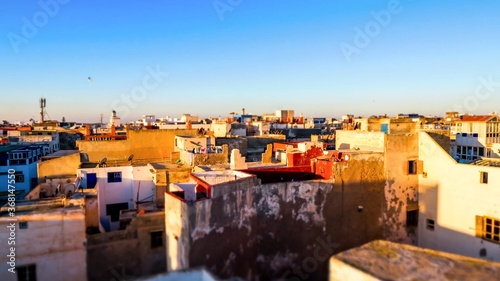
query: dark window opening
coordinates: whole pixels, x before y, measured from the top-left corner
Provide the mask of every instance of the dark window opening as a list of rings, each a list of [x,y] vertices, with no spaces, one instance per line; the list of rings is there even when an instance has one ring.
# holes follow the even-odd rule
[[[408,174],[412,174],[413,175],[417,174],[417,161],[415,160],[410,160],[412,161],[408,161]]]
[[[432,230],[436,229],[435,228],[435,221],[430,219],[427,219],[426,221],[426,225],[427,229]]]
[[[163,245],[163,231],[158,231],[154,232],[151,232],[151,246],[152,250],[154,248],[162,247]]]
[[[407,211],[406,216],[406,226],[409,227],[414,226],[418,226],[418,210],[410,210],[412,211]]]
[[[19,228],[22,229],[27,229],[28,227],[28,222],[26,221],[23,221],[19,222]]]
[[[30,265],[17,267],[17,280],[20,281],[36,281],[36,265],[34,264]]]
[[[120,210],[127,210],[128,208],[128,203],[118,203],[114,204],[110,204],[106,205],[106,215],[110,216],[111,217],[111,221],[114,222],[119,221],[119,218]]]
[[[484,184],[488,183],[488,172],[480,172],[480,183],[486,183]]]
[[[122,173],[120,172],[108,172],[108,176],[107,181],[109,183],[118,182],[122,182]]]

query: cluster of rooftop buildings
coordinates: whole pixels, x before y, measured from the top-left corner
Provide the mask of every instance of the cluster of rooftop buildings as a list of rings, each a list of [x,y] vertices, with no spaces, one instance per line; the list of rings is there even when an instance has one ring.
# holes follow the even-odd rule
[[[157,280],[174,280],[178,274],[198,278],[264,280],[402,280],[401,272],[412,271],[414,279],[453,279],[476,276],[487,278],[498,276],[500,265],[500,123],[498,115],[462,115],[456,112],[446,113],[445,117],[427,117],[416,114],[362,117],[346,114],[340,119],[295,117],[293,109],[260,116],[245,113],[244,108],[241,114],[231,113],[232,117],[203,120],[185,113],[180,119],[159,119],[147,114],[142,119],[125,125],[114,111],[107,125],[45,122],[27,126],[0,126],[2,141],[0,148],[0,199],[15,198],[16,250],[16,275],[9,272],[9,253],[2,254],[0,260],[0,280],[119,280],[123,277]],[[8,202],[0,212],[0,235],[6,237],[11,218]],[[445,271],[422,266],[430,257],[447,266]],[[15,191],[7,184],[11,174],[15,175]]]

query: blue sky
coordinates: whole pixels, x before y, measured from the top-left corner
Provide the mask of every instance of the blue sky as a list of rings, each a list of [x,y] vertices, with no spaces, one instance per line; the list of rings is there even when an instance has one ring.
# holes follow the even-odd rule
[[[0,5],[0,58],[1,118],[9,121],[38,119],[38,99],[43,96],[47,99],[47,112],[52,119],[97,122],[102,112],[107,120],[113,108],[126,120],[134,120],[145,114],[178,117],[183,113],[197,114],[202,117],[225,116],[244,107],[247,113],[261,114],[281,109],[294,109],[297,116],[336,117],[349,113],[357,115],[412,113],[443,115],[445,111],[452,110],[480,114],[500,110],[500,16],[500,2],[496,1],[341,1],[228,0],[206,1],[94,1],[58,0],[22,1],[4,0]],[[347,56],[345,45],[356,51]]]

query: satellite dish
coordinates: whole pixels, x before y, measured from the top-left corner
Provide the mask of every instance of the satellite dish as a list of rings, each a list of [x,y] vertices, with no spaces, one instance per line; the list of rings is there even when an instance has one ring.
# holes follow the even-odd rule
[[[99,163],[99,165],[100,167],[106,164],[107,158],[105,157],[101,159]]]
[[[132,154],[128,156],[127,161],[131,162],[134,156],[133,154]]]

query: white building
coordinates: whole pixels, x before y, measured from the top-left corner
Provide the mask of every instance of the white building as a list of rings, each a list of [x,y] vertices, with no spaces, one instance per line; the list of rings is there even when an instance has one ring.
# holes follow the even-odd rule
[[[109,125],[107,125],[111,128],[114,124],[115,127],[120,127],[121,125],[121,118],[116,115],[116,111],[114,109],[110,117]]]
[[[120,229],[120,211],[125,210],[146,208],[145,206],[151,207],[156,198],[155,189],[156,175],[152,166],[148,165],[141,166],[129,166],[83,168],[77,169],[77,176],[81,178],[81,188],[96,188],[98,199],[98,209],[101,231],[110,231]]]
[[[419,133],[419,159],[423,164],[423,172],[419,177],[419,192],[418,196],[419,212],[418,235],[418,246],[474,257],[495,261],[500,261],[500,161],[493,159],[478,160],[472,164],[459,164],[426,133]]]
[[[456,138],[455,145],[452,151],[454,157],[458,162],[466,163],[481,158],[479,157],[500,158],[500,120],[498,116],[492,115],[482,115],[480,116],[463,116],[461,120],[456,121],[456,125],[451,130],[456,133]]]

